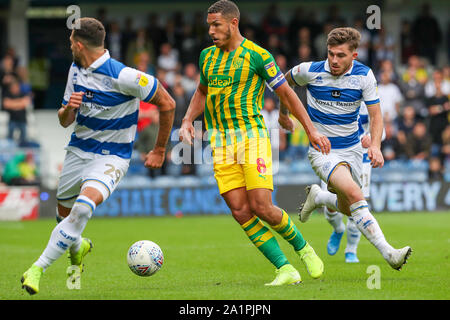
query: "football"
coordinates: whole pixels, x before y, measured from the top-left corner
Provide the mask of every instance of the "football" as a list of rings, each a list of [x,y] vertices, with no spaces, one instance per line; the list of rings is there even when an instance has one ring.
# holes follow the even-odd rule
[[[150,276],[154,274],[162,267],[164,259],[162,250],[157,244],[151,241],[147,240],[141,240],[133,244],[129,249],[127,255],[127,262],[129,267],[132,272],[139,276],[145,277]]]

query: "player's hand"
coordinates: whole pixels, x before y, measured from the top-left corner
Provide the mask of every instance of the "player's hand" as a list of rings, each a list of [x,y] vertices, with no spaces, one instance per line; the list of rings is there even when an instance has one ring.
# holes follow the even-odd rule
[[[290,132],[293,132],[294,130],[294,121],[287,115],[280,112],[279,116],[278,121],[281,126],[281,127]]]
[[[322,152],[322,154],[327,154],[330,152],[331,148],[331,144],[329,140],[325,135],[321,134],[316,130],[312,132],[311,132],[309,136],[310,143],[312,144],[313,148],[317,150],[318,151]]]
[[[82,102],[83,95],[86,93],[81,91],[79,92],[73,92],[70,97],[68,104],[67,102],[66,108],[77,109],[79,108]]]
[[[384,163],[384,158],[380,149],[374,146],[370,146],[368,150],[368,157],[371,161],[372,168],[383,167]]]
[[[165,148],[157,147],[154,148],[156,149],[151,150],[147,155],[144,163],[145,167],[152,169],[156,169],[161,168],[164,162],[165,158]]]
[[[195,130],[191,122],[187,120],[183,120],[182,123],[182,125],[179,132],[179,140],[189,145],[191,145],[193,144],[192,140],[194,139],[195,135]]]
[[[371,144],[371,137],[368,135],[364,135],[361,140],[361,141],[363,148],[369,148]]]

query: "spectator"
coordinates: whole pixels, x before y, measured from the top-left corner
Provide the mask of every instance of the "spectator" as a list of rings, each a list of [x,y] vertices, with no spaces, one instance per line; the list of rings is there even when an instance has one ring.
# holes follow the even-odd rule
[[[136,69],[137,69],[148,74],[155,76],[156,74],[156,68],[154,64],[152,63],[151,56],[145,50],[138,55]]]
[[[309,45],[305,44],[301,44],[298,48],[297,53],[295,57],[291,62],[291,65],[297,65],[302,62],[314,61],[314,57],[312,55],[311,48]]]
[[[288,133],[287,136],[288,144],[286,154],[286,158],[288,162],[292,162],[292,161],[305,159],[307,155],[308,150],[309,146],[309,140],[307,135],[303,127],[299,121],[292,115],[289,115],[294,122],[294,130],[292,133]]]
[[[309,28],[307,27],[303,27],[298,30],[297,35],[296,41],[292,44],[293,52],[291,53],[293,57],[298,57],[299,55],[298,49],[299,50],[301,46],[305,46],[309,47],[309,55],[311,60],[315,60],[315,58],[317,55],[311,36],[311,32]],[[299,63],[298,61],[294,64],[298,64]],[[304,62],[305,61],[300,61],[300,62]]]
[[[276,63],[280,69],[283,74],[284,74],[289,70],[288,68],[286,56],[281,54],[279,54],[274,56]]]
[[[280,55],[278,54],[286,55],[286,51],[284,50],[282,42],[280,40],[279,36],[276,34],[270,34],[268,37],[267,44],[266,42],[265,49],[267,49],[273,56]]]
[[[412,31],[414,46],[416,49],[418,55],[425,57],[434,65],[436,64],[436,54],[438,51],[438,47],[442,39],[442,32],[440,28],[439,24],[436,18],[432,15],[431,10],[431,6],[427,3],[422,6],[419,14],[413,22]]]
[[[444,94],[442,89],[443,85],[443,81],[442,76],[440,72],[438,72],[439,76],[434,77],[434,95],[428,98],[426,103],[427,103],[429,118],[429,129],[433,144],[432,149],[432,156],[439,156],[442,146],[442,133],[445,129],[449,123],[450,109],[450,105],[449,101],[448,94]]]
[[[381,81],[381,75],[384,71],[385,72],[390,75],[389,76],[391,82],[398,85],[399,78],[397,73],[391,60],[384,60],[380,62],[380,67],[377,74],[377,80],[380,81]]]
[[[418,116],[422,118],[426,117],[427,113],[426,107],[424,103],[424,85],[427,80],[427,73],[421,64],[419,58],[416,56],[411,56],[409,60],[408,69],[403,73],[402,78],[400,82],[400,86],[402,93],[404,97],[404,101],[405,105],[409,105],[413,106]]]
[[[381,150],[384,158],[386,162],[393,160],[400,159],[398,158],[403,158],[404,153],[403,148],[397,137],[395,133],[394,127],[391,122],[385,122],[385,134],[386,134],[385,138],[381,143]]]
[[[444,95],[450,95],[450,80],[444,78],[444,75],[442,70],[435,70],[433,73],[432,79],[426,83],[424,90],[425,90],[425,97],[428,98],[433,97],[436,93],[437,88],[436,90],[437,85],[439,85],[441,93]]]
[[[195,64],[193,63],[187,63],[184,68],[184,72],[181,79],[181,84],[187,94],[189,101],[196,89],[199,82],[199,73]]]
[[[159,128],[159,113],[156,108],[148,111],[150,111],[145,115],[150,117],[150,123],[142,129],[137,138],[134,147],[139,153],[142,161],[145,162],[146,156],[149,151],[153,149],[157,139]],[[161,175],[166,175],[167,161],[164,161],[163,166],[159,169],[148,169],[148,173],[150,177],[154,178]]]
[[[279,110],[276,107],[276,102],[272,97],[268,97],[264,99],[264,106],[261,112],[262,115],[267,128],[269,131],[272,150],[272,154],[274,157],[274,159],[279,159],[278,155],[279,155],[286,150],[286,135],[284,131],[280,127],[278,123]]]
[[[399,143],[404,146],[407,142],[407,137],[412,131],[416,123],[417,123],[415,110],[414,107],[410,106],[406,106],[403,110],[402,115],[398,120],[398,126],[397,124],[398,129],[397,136]]]
[[[409,159],[418,160],[426,160],[430,155],[431,147],[432,143],[431,138],[427,133],[427,128],[424,122],[419,121],[415,125],[412,132],[408,134],[405,147],[406,154]]]
[[[7,161],[5,165],[2,178],[4,182],[8,185],[35,185],[39,184],[38,175],[38,171],[34,162],[34,158],[32,153],[26,153],[20,152]]]
[[[135,38],[129,44],[127,49],[126,60],[126,65],[132,65],[137,66],[138,62],[139,55],[145,51],[150,57],[150,61],[155,61],[155,50],[152,41],[148,38],[147,34],[146,29],[140,28],[137,33]]]
[[[25,146],[27,139],[27,117],[26,110],[29,105],[30,107],[31,101],[30,96],[25,94],[21,91],[20,84],[18,80],[13,80],[10,84],[7,90],[3,96],[3,107],[9,114],[8,139],[14,140],[14,134],[17,129],[19,132],[19,139],[15,141],[17,141],[20,146]]]
[[[389,60],[394,61],[395,55],[395,40],[393,36],[389,33],[387,33],[385,28],[386,27],[382,26],[375,35],[373,41],[374,61],[375,68],[379,68],[381,61],[385,60]]]
[[[14,61],[13,57],[9,55],[5,55],[2,60],[1,62],[0,75],[0,86],[3,93],[6,91],[10,84],[11,83],[16,80],[18,76],[16,72],[16,69],[14,65]]]
[[[166,80],[170,86],[174,85],[175,72],[179,69],[179,54],[177,50],[173,48],[170,43],[164,43],[161,47],[161,53],[157,60],[157,67],[163,69],[167,71]]]
[[[380,101],[380,105],[383,117],[385,121],[395,121],[398,115],[401,103],[403,99],[401,92],[399,88],[396,84],[392,83],[390,75],[388,72],[383,72],[381,75],[381,81],[378,86],[378,90]]]
[[[444,172],[443,167],[441,161],[441,159],[437,157],[432,157],[429,159],[429,163],[428,178],[431,180],[442,180],[444,176]]]

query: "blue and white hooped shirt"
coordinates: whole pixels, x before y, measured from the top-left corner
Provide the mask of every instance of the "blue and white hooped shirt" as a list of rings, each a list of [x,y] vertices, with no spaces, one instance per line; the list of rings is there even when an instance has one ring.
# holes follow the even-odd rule
[[[66,149],[71,150],[83,157],[92,158],[94,154],[103,155],[114,155],[126,160],[130,160],[135,138],[139,111],[139,100],[147,102],[153,98],[157,90],[158,82],[154,77],[127,66],[110,57],[109,53],[106,49],[104,54],[85,69],[80,67],[73,63],[70,68],[62,105],[67,105],[72,92],[85,92],[82,99],[82,103],[77,113],[76,124],[69,143]]]
[[[307,85],[307,111],[315,127],[330,140],[332,149],[339,149],[348,148],[358,143],[360,139],[358,121],[361,102],[363,102],[369,107],[380,102],[377,90],[377,83],[374,75],[371,69],[358,61],[354,60],[350,69],[344,74],[340,76],[333,76],[330,72],[328,60],[316,62],[306,62],[298,65],[291,69],[291,76],[297,85],[303,86]]]

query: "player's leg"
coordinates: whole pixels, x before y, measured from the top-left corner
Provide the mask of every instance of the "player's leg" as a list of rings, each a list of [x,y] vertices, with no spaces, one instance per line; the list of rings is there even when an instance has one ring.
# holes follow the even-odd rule
[[[387,242],[381,229],[377,221],[368,209],[368,205],[363,195],[359,185],[355,182],[347,166],[340,166],[331,174],[328,185],[336,191],[338,199],[338,207],[340,211],[353,219],[358,229],[379,251],[387,262],[395,269],[399,270],[408,258],[411,252],[411,248],[407,247],[396,250]]]
[[[231,211],[233,217],[240,225],[250,240],[258,249],[277,269],[277,277],[270,285],[296,284],[301,282],[300,276],[297,270],[291,265],[279,246],[277,241],[272,233],[257,216],[253,214],[250,208],[245,187],[240,187],[225,192],[222,195]]]
[[[323,209],[325,218],[332,227],[333,231],[328,241],[327,246],[327,251],[329,255],[335,255],[339,249],[341,240],[345,230],[345,225],[343,222],[343,215],[338,211],[333,210],[324,205]],[[321,186],[323,191],[328,191],[326,183],[322,181]]]
[[[260,218],[265,221],[287,241],[292,245],[295,251],[305,265],[309,274],[314,278],[318,278],[323,274],[324,266],[322,261],[317,255],[312,247],[307,243],[298,229],[284,210],[272,204],[272,190],[263,188],[257,188],[255,189],[248,190],[248,197],[251,211]]]
[[[313,278],[317,278],[321,276],[323,272],[323,263],[314,250],[304,239],[302,235],[285,211],[273,205],[272,201],[273,179],[271,145],[269,138],[256,138],[246,141],[243,148],[238,149],[241,153],[247,159],[242,166],[244,173],[246,189],[247,188],[250,207],[253,213],[265,221],[286,240],[291,244],[306,266],[309,273]]]
[[[361,233],[358,229],[356,225],[351,217],[349,217],[347,223],[347,243],[345,251],[345,262],[350,263],[358,263],[359,261],[357,254],[357,248],[361,237]],[[361,187],[364,197],[367,201],[370,197],[370,184],[372,165],[371,167],[370,161],[367,157],[367,152],[365,152],[363,156],[362,170],[361,179]]]

